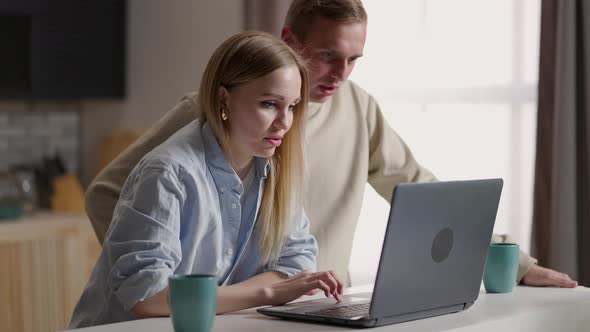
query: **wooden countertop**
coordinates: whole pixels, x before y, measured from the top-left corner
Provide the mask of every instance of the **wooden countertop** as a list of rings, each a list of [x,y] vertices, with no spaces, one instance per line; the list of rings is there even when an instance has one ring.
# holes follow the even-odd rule
[[[73,231],[79,231],[80,227],[84,230],[92,231],[91,225],[86,215],[82,214],[62,213],[56,213],[49,211],[43,211],[25,215],[17,219],[5,220],[0,220],[0,241],[5,242],[26,240],[53,236],[57,233]]]

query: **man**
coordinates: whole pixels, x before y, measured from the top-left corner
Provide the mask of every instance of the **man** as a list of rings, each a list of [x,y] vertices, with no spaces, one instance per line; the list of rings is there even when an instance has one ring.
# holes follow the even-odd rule
[[[294,0],[290,6],[281,38],[309,60],[310,100],[306,132],[306,155],[309,173],[306,185],[305,207],[311,221],[311,231],[316,236],[319,246],[318,270],[331,269],[342,277],[346,277],[355,229],[360,212],[365,185],[368,181],[385,200],[390,201],[392,190],[398,183],[437,181],[431,173],[417,163],[408,147],[386,122],[375,100],[358,86],[347,80],[358,58],[362,56],[366,37],[367,15],[359,0]],[[86,197],[87,211],[101,243],[108,228],[122,185],[130,172],[142,156],[194,119],[199,110],[193,95],[188,95],[145,134],[102,171],[89,187]],[[536,260],[521,252],[518,280],[528,285],[573,287],[577,284],[566,275],[536,265]],[[508,238],[494,235],[494,241],[509,241]]]

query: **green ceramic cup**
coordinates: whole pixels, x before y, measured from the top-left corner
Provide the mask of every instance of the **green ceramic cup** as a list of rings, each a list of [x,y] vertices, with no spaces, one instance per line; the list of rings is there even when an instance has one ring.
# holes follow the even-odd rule
[[[517,244],[507,243],[491,243],[489,249],[484,274],[484,286],[487,293],[509,293],[513,291],[516,281],[519,263],[519,247]]]
[[[169,278],[169,289],[168,298],[171,317],[175,332],[206,332],[211,331],[216,313],[217,299],[217,280],[215,276],[209,275],[174,275]]]

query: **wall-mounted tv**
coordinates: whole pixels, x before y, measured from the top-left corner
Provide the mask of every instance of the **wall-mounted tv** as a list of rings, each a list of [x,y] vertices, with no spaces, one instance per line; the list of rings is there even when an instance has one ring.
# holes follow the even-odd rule
[[[89,98],[121,98],[125,96],[126,86],[126,2],[122,0],[2,0],[0,6],[0,99],[56,99]]]

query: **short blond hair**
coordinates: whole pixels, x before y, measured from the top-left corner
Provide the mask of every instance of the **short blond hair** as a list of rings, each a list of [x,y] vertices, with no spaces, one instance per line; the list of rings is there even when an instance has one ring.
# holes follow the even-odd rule
[[[320,16],[324,18],[330,19],[340,23],[362,23],[367,21],[367,14],[360,0],[293,0],[289,8],[286,18],[285,23],[300,40],[304,40],[307,34],[310,25],[315,17]]]
[[[204,121],[208,122],[220,145],[225,151],[228,138],[228,132],[221,115],[221,106],[219,98],[219,90],[221,86],[231,91],[232,88],[249,82],[284,67],[293,65],[298,68],[301,78],[300,101],[295,107],[291,129],[285,134],[281,145],[277,147],[273,156],[269,158],[270,170],[267,176],[256,226],[264,259],[268,260],[277,258],[284,241],[289,222],[295,217],[294,213],[301,214],[303,207],[302,201],[303,171],[303,142],[304,122],[308,101],[308,82],[307,69],[302,58],[283,41],[267,33],[255,31],[245,31],[232,36],[221,44],[213,53],[204,71],[199,91],[199,104]]]

